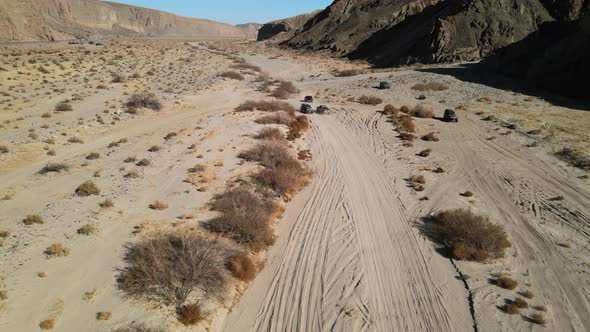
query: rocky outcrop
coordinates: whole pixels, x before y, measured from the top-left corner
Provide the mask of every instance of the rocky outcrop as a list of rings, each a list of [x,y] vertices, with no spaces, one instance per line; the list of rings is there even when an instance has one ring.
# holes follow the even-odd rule
[[[92,36],[127,35],[169,37],[209,37],[246,38],[247,34],[242,30],[233,26],[207,20],[187,18],[155,10],[95,0],[0,0],[0,41],[22,41],[55,40],[88,37]]]
[[[356,59],[365,59],[378,66],[390,66],[417,63],[433,63],[477,60],[489,54],[494,50],[518,41],[537,30],[542,23],[554,20],[539,0],[372,0],[336,0],[333,4],[305,24],[301,31],[282,45],[316,50],[327,49],[340,55]]]
[[[584,82],[590,77],[590,63],[587,58],[590,53],[590,15],[588,11],[581,19],[571,22],[554,22],[543,25],[541,29],[521,41],[500,50],[494,55],[485,60],[482,65],[489,70],[511,77],[527,81],[531,85],[538,87],[563,95],[581,99],[590,100],[587,86]]]
[[[271,40],[278,42],[284,41],[294,36],[301,27],[308,21],[321,11],[315,11],[313,12],[291,17],[284,19],[270,22],[262,25],[258,31],[257,41]]]
[[[540,0],[544,5],[555,18],[560,21],[568,21],[577,20],[581,15],[584,11],[590,7],[590,1],[586,0]]]

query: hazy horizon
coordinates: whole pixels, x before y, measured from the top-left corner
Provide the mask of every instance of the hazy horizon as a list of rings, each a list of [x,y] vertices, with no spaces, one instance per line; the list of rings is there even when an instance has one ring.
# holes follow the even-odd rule
[[[194,1],[178,0],[108,0],[108,1],[159,10],[186,17],[206,19],[235,25],[249,23],[264,23],[283,18],[297,15],[324,8],[332,2],[331,0],[303,0],[295,2],[262,0],[251,3],[248,1],[230,0],[208,1],[198,0]]]

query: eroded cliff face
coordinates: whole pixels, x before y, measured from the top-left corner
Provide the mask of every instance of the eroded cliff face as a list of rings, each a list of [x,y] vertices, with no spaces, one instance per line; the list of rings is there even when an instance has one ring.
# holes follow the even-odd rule
[[[546,24],[538,31],[519,42],[497,51],[494,55],[484,60],[483,65],[486,69],[514,78],[525,80],[530,84],[553,92],[558,94],[585,100],[590,100],[587,86],[584,82],[590,77],[590,63],[587,58],[590,53],[590,16],[587,11],[580,19],[570,22],[554,22]]]
[[[477,60],[489,54],[494,50],[520,40],[538,29],[540,25],[553,19],[545,7],[537,0],[342,0],[338,0],[311,20],[292,38],[284,43],[286,46],[319,50],[324,49],[356,59],[366,59],[378,66],[388,66],[415,63],[432,63]]]
[[[280,42],[292,38],[296,34],[298,30],[304,26],[304,24],[320,12],[321,11],[316,11],[304,14],[266,23],[262,25],[258,31],[257,41],[262,41],[271,39],[275,42]]]
[[[131,35],[173,37],[212,37],[246,38],[247,32],[234,26],[206,20],[186,18],[163,12],[149,9],[93,0],[0,0],[0,41],[19,41],[54,40],[85,37],[97,35]]]

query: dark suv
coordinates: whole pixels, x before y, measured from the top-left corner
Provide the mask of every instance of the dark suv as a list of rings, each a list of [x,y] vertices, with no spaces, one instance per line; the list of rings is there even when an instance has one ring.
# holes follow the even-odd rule
[[[310,104],[305,103],[303,104],[302,104],[300,109],[301,113],[307,114],[311,114],[313,111],[313,110]]]
[[[458,117],[455,111],[451,109],[447,109],[446,111],[445,109],[443,120],[446,122],[458,122]]]
[[[307,103],[313,103],[314,101],[314,100],[313,96],[307,96],[304,98],[304,102]]]

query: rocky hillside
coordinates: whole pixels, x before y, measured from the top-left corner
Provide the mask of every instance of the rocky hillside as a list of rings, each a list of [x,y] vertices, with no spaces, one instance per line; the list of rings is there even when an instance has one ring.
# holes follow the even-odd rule
[[[590,77],[590,62],[587,61],[590,54],[590,15],[586,15],[580,19],[572,22],[554,22],[543,25],[540,30],[532,34],[523,40],[500,50],[494,55],[484,61],[483,65],[488,69],[510,77],[526,80],[532,85],[546,89],[562,95],[589,100],[590,96],[587,86],[584,82]]]
[[[132,35],[166,37],[211,37],[246,38],[248,34],[238,27],[206,20],[181,17],[172,14],[154,10],[95,0],[0,0],[0,41],[24,41],[55,40],[77,38],[101,35]]]
[[[477,60],[496,49],[520,40],[538,29],[542,23],[553,20],[552,16],[539,0],[342,0],[336,0],[333,4],[305,24],[302,30],[283,44],[293,47],[317,50],[325,49],[356,59],[366,59],[378,66],[400,65],[419,62],[430,63]]]
[[[262,41],[271,39],[276,42],[279,42],[287,40],[293,37],[303,25],[320,12],[321,11],[315,11],[313,12],[291,17],[284,19],[270,22],[262,25],[258,31],[257,41]]]

